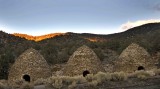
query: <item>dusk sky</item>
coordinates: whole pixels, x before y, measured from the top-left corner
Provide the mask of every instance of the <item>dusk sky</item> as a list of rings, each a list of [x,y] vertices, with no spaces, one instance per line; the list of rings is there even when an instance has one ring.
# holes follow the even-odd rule
[[[0,30],[2,30],[9,33],[23,33],[31,35],[41,35],[50,33],[61,32],[66,32],[85,33],[104,34],[108,34],[120,32],[128,29],[132,27],[141,25],[147,23],[156,22],[160,22],[160,0],[0,0]]]

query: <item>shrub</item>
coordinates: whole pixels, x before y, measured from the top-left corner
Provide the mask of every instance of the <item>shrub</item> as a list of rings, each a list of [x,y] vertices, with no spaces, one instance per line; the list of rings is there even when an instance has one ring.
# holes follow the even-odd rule
[[[97,86],[99,82],[95,80],[94,80],[90,82],[88,82],[88,85],[93,86]]]
[[[25,81],[23,80],[17,80],[13,81],[15,82],[15,84],[11,86],[15,88],[20,88],[20,86],[22,86]]]
[[[111,75],[108,73],[98,72],[97,74],[93,75],[94,74],[89,74],[85,77],[88,82],[88,85],[95,86],[102,83],[103,82],[111,80]]]
[[[21,85],[23,86],[20,86],[20,89],[34,89],[33,85],[31,83],[25,82]]]
[[[77,83],[76,82],[72,82],[72,84],[67,87],[70,89],[74,89],[77,85]]]
[[[81,76],[77,76],[73,77],[73,79],[74,81],[72,82],[76,81],[77,85],[78,84],[86,83],[87,81],[85,77]]]
[[[47,84],[47,83],[46,79],[40,78],[41,79],[36,79],[38,80],[34,81],[34,85],[40,85]]]
[[[94,75],[93,74],[89,74],[85,77],[88,82],[90,82],[94,80]]]
[[[136,76],[138,77],[136,78],[143,79],[147,79],[147,77],[145,75],[141,74]]]
[[[149,76],[155,76],[155,71],[153,71],[158,69],[151,69],[153,70],[145,71],[151,75]]]
[[[99,83],[103,82],[107,80],[107,81],[111,79],[111,75],[108,73],[98,72],[94,77],[97,82]]]
[[[86,84],[90,86],[97,86],[97,85],[102,83],[106,81],[110,81],[111,80],[115,81],[119,80],[117,81],[126,80],[128,78],[126,73],[122,72],[108,73],[99,72],[96,74],[89,74],[85,77],[81,76],[83,75],[79,76],[70,77],[68,76],[53,76],[47,79],[46,78],[46,83],[50,85],[51,85],[56,88],[60,88],[68,86],[69,89],[75,88],[77,85],[78,84]],[[41,81],[43,82],[43,80],[41,80],[37,82],[39,83],[38,84],[40,83],[41,85]]]
[[[72,82],[74,81],[74,78],[73,77],[65,76],[61,76],[61,78],[63,82],[63,84],[69,85],[73,83]]]
[[[59,77],[55,77],[54,79],[53,77],[53,84],[52,82],[53,87],[60,88],[63,86],[62,81],[63,80]]]
[[[130,78],[131,77],[134,77],[142,79],[147,79],[145,78],[149,77],[153,75],[149,72],[142,70],[140,71],[136,71],[135,73],[131,74]]]
[[[122,72],[115,72],[111,74],[111,80],[114,81],[120,81],[127,80],[128,77],[126,73]]]
[[[5,84],[1,82],[0,83],[0,89],[6,89],[7,88],[7,84]]]
[[[71,88],[77,84],[79,84],[87,82],[87,80],[82,76],[76,76],[72,77],[66,76],[55,76],[57,77],[52,77],[47,80],[50,85],[51,83],[53,87],[60,88],[64,86],[67,86]]]
[[[154,71],[155,75],[160,75],[160,69],[155,69]]]

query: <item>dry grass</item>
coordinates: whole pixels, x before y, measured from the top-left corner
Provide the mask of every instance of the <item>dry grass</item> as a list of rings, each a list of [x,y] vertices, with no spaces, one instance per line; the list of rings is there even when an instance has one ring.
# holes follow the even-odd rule
[[[33,89],[34,84],[32,83],[27,82],[23,80],[16,80],[14,84],[7,87],[11,87],[6,89],[11,89],[9,88],[14,89]]]
[[[74,89],[77,85],[78,84],[74,81],[75,82],[71,82],[73,83],[67,87],[70,89]]]
[[[69,86],[67,87],[71,89],[73,88],[78,84],[83,84],[85,83],[91,86],[97,86],[97,84],[101,84],[103,82],[111,80],[111,75],[108,73],[98,72],[97,74],[93,75],[94,74],[89,74],[85,77],[81,76],[76,76],[72,77],[66,76],[53,76],[48,79],[47,78],[47,82],[51,85],[56,88],[61,88],[65,86]]]
[[[88,83],[89,82],[90,82],[94,80],[94,75],[93,74],[89,74],[85,77]]]
[[[155,69],[153,70],[155,74],[156,75],[160,75],[160,69]]]
[[[8,88],[8,84],[6,82],[0,81],[0,89],[7,89]]]
[[[34,85],[40,85],[47,84],[47,80],[42,78],[39,78],[41,79],[36,79],[38,80],[34,81]]]
[[[76,76],[72,77],[66,76],[57,76],[55,77],[53,76],[48,79],[48,83],[52,85],[52,86],[56,88],[60,88],[64,86],[68,86],[70,88],[74,87],[76,84],[79,84],[87,82],[87,80],[82,76]]]
[[[126,73],[122,72],[113,72],[115,73],[111,73],[111,80],[114,81],[123,81],[128,79],[128,75]]]
[[[47,79],[39,79],[34,82],[32,86],[31,82],[30,84],[25,82],[21,80],[17,81],[16,82],[17,87],[21,89],[33,89],[33,85],[42,85],[49,86],[55,88],[60,88],[58,89],[63,88],[73,89],[79,85],[84,84],[88,86],[93,86],[93,87],[103,83],[107,81],[124,81],[128,79],[128,78],[132,78],[147,79],[149,77],[157,75],[160,75],[160,69],[152,69],[154,70],[146,71],[137,71],[133,73],[129,74],[123,72],[119,72],[109,73],[99,72],[96,74],[89,74],[85,77],[81,76],[83,75],[71,77],[67,76],[53,76]],[[5,89],[6,85],[1,82],[0,83],[0,89]]]
[[[86,83],[90,86],[97,86],[99,84],[98,81],[94,80],[93,81]]]
[[[129,77],[132,77],[142,79],[147,79],[149,77],[154,75],[154,72],[150,71],[146,71],[140,70],[142,71],[137,71],[129,75]]]
[[[60,88],[63,86],[62,81],[63,80],[59,77],[53,77],[52,80],[53,84],[52,82],[53,87]]]
[[[8,81],[6,80],[0,80],[0,89],[7,89],[8,87]]]
[[[106,81],[118,81],[127,80],[127,74],[126,74],[123,72],[108,73],[99,72],[98,73],[94,75],[92,74],[87,75],[86,80],[87,78],[88,84],[89,85],[94,86],[98,86],[97,85],[102,83]]]
[[[31,83],[25,82],[21,85],[23,86],[20,86],[20,89],[34,89],[33,85]]]
[[[108,73],[98,72],[95,76],[95,80],[99,83],[106,81],[109,81],[111,79],[111,75]]]
[[[14,89],[15,88],[20,88],[20,86],[22,86],[25,81],[23,80],[15,80],[14,83],[15,81],[14,85],[10,86]]]

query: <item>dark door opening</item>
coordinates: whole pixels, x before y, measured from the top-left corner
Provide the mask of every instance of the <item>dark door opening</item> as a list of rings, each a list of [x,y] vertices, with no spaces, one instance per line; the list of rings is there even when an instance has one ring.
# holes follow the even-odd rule
[[[89,74],[91,73],[87,70],[86,69],[83,73],[83,77],[84,77],[88,76],[86,75]]]
[[[25,81],[30,82],[30,76],[28,75],[24,75],[23,78]]]
[[[139,65],[138,70],[144,70],[146,69],[142,66],[140,66]]]

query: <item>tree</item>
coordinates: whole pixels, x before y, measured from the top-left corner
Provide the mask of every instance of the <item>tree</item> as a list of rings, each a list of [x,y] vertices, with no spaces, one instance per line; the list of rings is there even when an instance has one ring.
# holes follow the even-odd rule
[[[8,77],[8,73],[10,66],[10,65],[14,63],[14,57],[11,52],[8,52],[6,53],[2,55],[1,54],[0,61],[0,79],[7,79]]]

